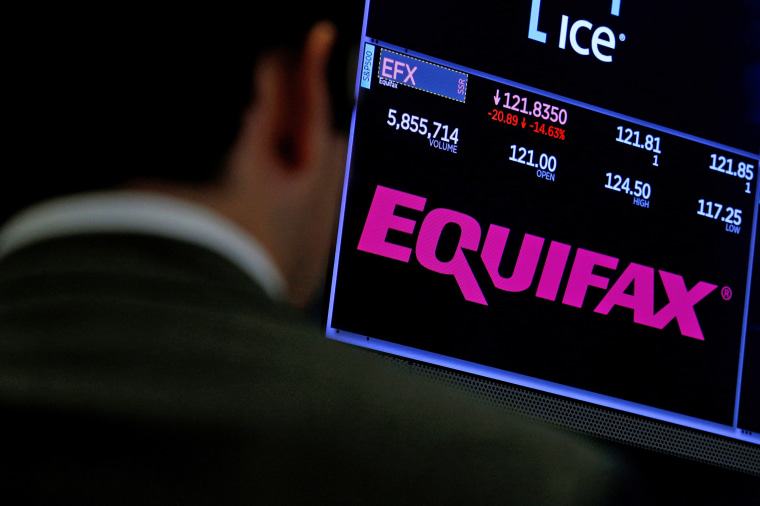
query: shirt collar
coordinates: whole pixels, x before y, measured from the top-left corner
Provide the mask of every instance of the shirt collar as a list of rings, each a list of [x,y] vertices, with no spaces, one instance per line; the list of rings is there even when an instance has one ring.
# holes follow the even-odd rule
[[[97,232],[122,232],[155,235],[197,244],[220,254],[235,264],[261,285],[271,298],[281,301],[285,296],[287,289],[284,278],[272,259],[259,242],[227,219],[205,208],[187,201],[154,193],[131,191],[112,191],[68,196],[55,199],[32,206],[9,220],[0,230],[0,257],[29,244],[54,237]]]

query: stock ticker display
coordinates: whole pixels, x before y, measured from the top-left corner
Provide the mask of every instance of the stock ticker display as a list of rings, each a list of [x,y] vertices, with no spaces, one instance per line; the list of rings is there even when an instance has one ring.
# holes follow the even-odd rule
[[[732,35],[736,25],[749,19],[742,2],[725,2],[720,10],[698,4],[666,11],[657,2],[526,0],[515,2],[415,2],[373,0],[369,6],[361,55],[359,89],[328,320],[328,335],[366,346],[376,341],[396,346],[399,354],[450,358],[475,372],[537,379],[536,389],[549,384],[621,401],[634,413],[640,406],[716,425],[760,431],[760,420],[740,410],[742,385],[760,365],[760,353],[750,356],[745,338],[750,275],[757,216],[760,133],[743,42]]]

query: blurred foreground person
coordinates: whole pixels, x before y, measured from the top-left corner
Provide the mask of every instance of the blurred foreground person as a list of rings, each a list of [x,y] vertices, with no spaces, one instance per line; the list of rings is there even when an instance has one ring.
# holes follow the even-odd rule
[[[3,448],[3,477],[9,498],[18,494],[24,504],[548,504],[604,504],[615,490],[616,463],[581,439],[523,422],[441,386],[409,375],[385,359],[326,340],[297,314],[323,282],[342,183],[346,136],[339,128],[343,60],[335,23],[322,22],[317,8],[293,4],[262,12],[174,13],[158,22],[154,11],[130,19],[121,11],[99,18],[97,24],[64,24],[44,34],[49,44],[35,76],[37,107],[28,111],[26,165],[17,168],[23,183],[3,188],[3,223],[0,233],[0,411],[6,436]],[[357,34],[361,18],[351,18]]]

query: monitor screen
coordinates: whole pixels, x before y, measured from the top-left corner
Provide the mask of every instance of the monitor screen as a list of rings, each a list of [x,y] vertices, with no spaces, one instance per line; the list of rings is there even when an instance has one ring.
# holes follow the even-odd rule
[[[326,337],[400,357],[501,396],[515,398],[514,407],[584,431],[760,474],[760,318],[750,309],[760,173],[760,8],[751,1],[677,2],[665,6],[656,0],[470,0],[367,0],[357,80],[357,95],[326,323]]]

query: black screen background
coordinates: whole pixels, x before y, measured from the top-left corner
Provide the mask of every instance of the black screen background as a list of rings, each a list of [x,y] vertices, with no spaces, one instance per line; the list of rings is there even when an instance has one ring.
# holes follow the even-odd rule
[[[525,136],[487,119],[494,84],[470,75],[467,105],[408,88],[390,89],[377,85],[361,91],[332,325],[337,328],[727,424],[732,424],[749,238],[749,229],[735,237],[695,216],[694,206],[707,184],[716,202],[735,194],[723,175],[702,171],[696,179],[689,175],[713,149],[663,135],[663,169],[656,173],[644,165],[647,155],[610,142],[601,150],[594,141],[620,122],[572,107],[567,141],[559,147],[556,139]],[[712,47],[696,64],[673,39],[683,40],[698,23],[663,33],[654,27],[669,23],[666,15],[653,20],[623,1],[619,24],[629,37],[618,46],[612,70],[600,73],[598,61],[527,40],[529,1],[506,6],[501,13],[488,12],[477,1],[461,16],[444,15],[447,5],[436,1],[435,8],[416,15],[400,4],[374,1],[367,35],[666,126],[756,152],[758,134],[742,106],[748,100],[743,77],[746,54],[736,51],[742,37],[698,39],[690,48]],[[413,248],[420,223],[429,210],[441,207],[472,215],[482,226],[481,246],[490,222],[512,229],[502,263],[502,275],[509,276],[525,232],[547,238],[531,289],[515,294],[495,290],[476,252],[465,253],[489,305],[481,306],[464,300],[454,278],[422,268],[413,254],[409,264],[355,250],[377,184],[428,198],[423,213],[397,207],[396,214],[417,220],[415,235],[390,231],[387,241]],[[688,289],[701,280],[720,286],[697,306],[705,342],[681,336],[674,320],[663,331],[631,323],[632,311],[617,306],[607,317],[592,311],[605,292],[591,287],[581,309],[561,304],[574,248],[556,302],[535,298],[535,290],[550,239],[621,258],[616,272],[598,268],[593,272],[615,280],[630,261],[683,275]],[[386,121],[389,107],[461,128],[457,155],[431,149],[422,138],[387,128]],[[530,171],[507,166],[510,143],[527,144],[532,148],[563,153],[556,182],[541,181]],[[654,189],[651,209],[620,205],[620,195],[602,189],[601,175],[610,170],[651,182]],[[608,1],[584,6],[574,2],[572,12],[557,4],[557,12],[606,24],[620,33],[610,18]],[[445,229],[437,254],[440,259],[450,258],[459,233],[456,226]],[[541,28],[556,38],[556,32],[543,21],[551,17],[553,2],[543,1]],[[712,60],[722,54],[720,78],[704,75]],[[644,23],[648,44],[634,46],[631,36]],[[470,51],[470,47],[520,47],[520,51]],[[657,278],[655,310],[668,300]],[[730,285],[736,295],[731,301],[723,301],[718,291]],[[730,127],[716,127],[723,116],[733,119]],[[752,201],[749,196],[744,220],[751,221]],[[656,45],[671,48],[666,55],[653,50]],[[501,30],[494,29],[494,19],[502,20]],[[614,169],[604,164],[616,159]]]

